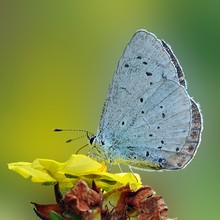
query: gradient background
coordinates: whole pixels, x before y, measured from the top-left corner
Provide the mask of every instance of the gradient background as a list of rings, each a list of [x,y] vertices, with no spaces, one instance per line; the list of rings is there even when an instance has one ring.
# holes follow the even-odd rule
[[[206,219],[219,219],[220,178],[219,163],[220,148],[219,139],[219,111],[220,105],[219,98],[220,62],[219,58],[220,44],[220,3],[213,1],[146,1],[137,0],[111,1],[96,0],[92,1],[8,1],[0,1],[0,59],[1,133],[1,145],[0,218],[8,220],[39,219],[34,215],[30,202],[49,203],[54,201],[52,187],[47,187],[32,183],[7,169],[7,162],[24,161],[31,161],[40,157],[64,161],[81,146],[87,141],[86,138],[67,145],[64,141],[75,136],[71,133],[53,133],[52,129],[58,127],[66,128],[87,129],[95,134],[98,124],[102,108],[110,82],[118,61],[128,41],[137,29],[144,28],[152,32],[169,43],[177,56],[184,70],[188,84],[188,91],[201,105],[204,118],[204,129],[202,143],[195,158],[186,169],[178,172],[141,172],[143,183],[151,185],[158,194],[163,196],[169,207],[169,217],[177,217],[181,220]]]

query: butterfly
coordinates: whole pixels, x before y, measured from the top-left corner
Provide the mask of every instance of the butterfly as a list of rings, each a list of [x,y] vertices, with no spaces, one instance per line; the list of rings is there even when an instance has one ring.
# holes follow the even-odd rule
[[[90,143],[97,151],[100,156],[112,164],[118,164],[123,163],[135,168],[141,169],[168,170],[176,170],[184,168],[193,158],[200,143],[202,130],[202,116],[199,106],[189,95],[186,89],[186,83],[183,71],[176,57],[168,44],[164,41],[159,39],[153,34],[145,30],[138,30],[128,43],[119,61],[105,101],[99,124],[97,135],[90,138]]]

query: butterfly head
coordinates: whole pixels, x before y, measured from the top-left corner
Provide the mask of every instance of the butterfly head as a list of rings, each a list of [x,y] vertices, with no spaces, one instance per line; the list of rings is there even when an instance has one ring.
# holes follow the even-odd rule
[[[114,150],[112,146],[105,141],[104,141],[97,136],[91,136],[93,137],[89,138],[89,143],[91,146],[91,151],[89,153],[90,156],[97,158],[101,160],[103,160],[111,164],[113,163],[114,159]]]

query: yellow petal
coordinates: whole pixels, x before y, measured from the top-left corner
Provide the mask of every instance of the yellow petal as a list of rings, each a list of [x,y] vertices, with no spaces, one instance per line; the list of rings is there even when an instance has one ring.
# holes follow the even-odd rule
[[[117,175],[121,177],[120,182],[124,185],[128,183],[129,183],[131,188],[135,190],[141,187],[142,182],[141,181],[140,175],[136,173],[117,173]]]
[[[62,170],[59,172],[66,173],[77,175],[79,176],[84,174],[85,173],[95,172],[103,169],[103,164],[100,163],[84,155],[72,155],[70,159],[66,162]]]
[[[19,162],[17,163],[12,163],[8,164],[8,168],[16,172],[25,178],[32,177],[32,181],[35,182],[55,182],[56,180],[51,177],[47,172],[48,171],[44,171],[38,170],[32,167],[32,164],[27,162]]]

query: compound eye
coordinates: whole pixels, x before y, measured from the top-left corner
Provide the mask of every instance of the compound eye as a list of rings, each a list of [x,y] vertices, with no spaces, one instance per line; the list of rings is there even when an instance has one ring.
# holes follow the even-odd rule
[[[89,141],[92,146],[94,140],[96,137],[97,136],[94,136],[90,138]]]

